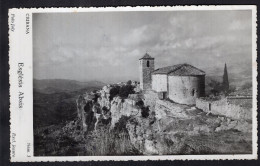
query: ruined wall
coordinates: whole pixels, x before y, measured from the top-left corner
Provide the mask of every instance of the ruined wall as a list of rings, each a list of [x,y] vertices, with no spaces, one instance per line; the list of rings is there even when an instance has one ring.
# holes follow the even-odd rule
[[[211,103],[211,102],[201,99],[197,98],[199,99],[196,99],[196,107],[204,111],[204,112],[208,112],[206,113],[210,112],[209,109],[210,105],[209,107],[209,103]]]
[[[153,90],[157,92],[167,92],[167,75],[165,74],[155,74],[157,75],[152,75],[152,90]]]
[[[159,100],[158,95],[156,92],[152,91],[146,91],[144,94],[144,99],[143,101],[145,106],[149,106],[151,108],[149,109],[153,111],[157,100]]]
[[[154,70],[154,60],[150,59],[141,59],[139,62],[139,66],[140,82],[140,88],[143,90],[148,90],[152,88],[152,83],[151,83],[152,81],[151,74]],[[147,61],[149,61],[149,67],[147,67]]]
[[[233,119],[240,120],[251,120],[252,118],[252,106],[251,104],[251,109],[248,104],[251,103],[252,99],[232,99],[223,98],[223,99],[215,101],[210,101],[202,99],[197,99],[196,102],[196,107],[206,112],[211,112],[212,114],[219,115],[223,115]],[[245,102],[247,106],[246,107],[242,104],[245,104]]]
[[[175,102],[182,104],[195,104],[196,102],[196,98],[204,96],[205,92],[205,76],[168,76],[169,86],[168,92],[169,98]]]

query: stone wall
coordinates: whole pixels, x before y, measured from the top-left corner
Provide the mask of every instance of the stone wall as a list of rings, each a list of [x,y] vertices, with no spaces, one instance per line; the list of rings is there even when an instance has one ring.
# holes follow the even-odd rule
[[[144,94],[144,104],[145,106],[149,106],[151,108],[149,109],[153,111],[157,100],[159,100],[158,95],[157,93],[151,90],[152,91],[146,91]]]
[[[165,74],[154,74],[156,75],[152,75],[152,90],[153,90],[157,92],[167,92],[167,75]]]
[[[196,107],[206,112],[209,112],[216,115],[223,115],[232,119],[239,120],[252,120],[252,106],[251,104],[251,109],[248,104],[246,108],[242,105],[241,104],[246,103],[250,103],[252,99],[232,99],[224,98],[219,100],[213,101],[207,100],[200,98],[196,100]],[[240,100],[240,102],[238,101],[236,100]],[[242,103],[240,104],[239,104],[237,103]]]
[[[196,102],[196,98],[204,96],[205,92],[205,76],[168,76],[169,86],[168,92],[169,98],[175,102],[182,104],[195,104]]]
[[[250,107],[248,108],[252,107],[252,97],[231,97],[233,98],[228,97],[227,99],[228,103],[241,106],[242,107]]]
[[[140,78],[140,88],[143,90],[150,90],[152,87],[152,81],[151,74],[154,70],[154,60],[148,59],[142,59],[138,62],[140,63],[139,66],[140,66],[139,68],[140,72],[139,70]],[[149,67],[147,67],[147,61],[149,61]]]

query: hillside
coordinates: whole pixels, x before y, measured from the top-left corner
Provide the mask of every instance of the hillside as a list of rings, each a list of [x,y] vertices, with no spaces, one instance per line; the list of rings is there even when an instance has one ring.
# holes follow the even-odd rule
[[[101,88],[104,83],[96,81],[86,82],[82,82],[71,80],[58,79],[54,79],[38,80],[34,79],[33,99],[34,119],[34,128],[38,128],[51,125],[59,124],[66,121],[74,119],[76,116],[76,103],[75,101],[78,96],[83,93],[87,93]]]
[[[76,102],[75,101],[77,97],[81,94],[85,92],[85,93],[90,92],[94,90],[97,90],[99,88],[84,88],[86,89],[81,89],[77,91],[67,92],[58,92],[49,94],[43,93],[36,91],[35,90],[33,94],[34,98],[33,105],[34,115],[33,113],[34,119],[34,128],[38,128],[46,126],[59,124],[73,119],[76,118],[77,114]]]

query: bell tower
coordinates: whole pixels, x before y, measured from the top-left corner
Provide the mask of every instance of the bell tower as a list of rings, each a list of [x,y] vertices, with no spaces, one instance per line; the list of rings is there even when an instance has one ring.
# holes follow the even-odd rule
[[[139,65],[140,81],[140,89],[145,90],[150,90],[152,87],[152,78],[151,74],[154,70],[154,58],[153,58],[148,54],[146,53],[143,57],[139,59]]]

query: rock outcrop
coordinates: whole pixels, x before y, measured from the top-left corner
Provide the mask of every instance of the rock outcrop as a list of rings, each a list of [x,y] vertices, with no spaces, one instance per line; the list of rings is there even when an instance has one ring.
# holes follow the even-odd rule
[[[116,96],[111,99],[110,96],[110,92],[113,87],[113,85],[106,85],[101,90],[94,92],[85,94],[83,98],[83,96],[79,96],[76,102],[77,104],[78,118],[81,119],[82,123],[82,127],[84,131],[88,131],[88,126],[95,121],[95,130],[97,127],[98,123],[99,123],[104,120],[111,120],[110,124],[110,129],[114,129],[115,125],[123,115],[128,117],[133,116],[141,116],[141,110],[136,105],[136,101],[140,100],[139,99],[138,94],[131,94],[130,93],[129,98],[122,98],[118,96]],[[132,82],[132,85],[134,89],[136,89],[138,84],[136,82]],[[125,86],[125,84],[121,83],[116,85],[118,86]],[[95,98],[97,98],[96,100],[95,102]]]
[[[153,125],[155,119],[151,116],[147,117],[149,118],[144,118],[140,117],[133,119],[127,122],[126,127],[128,131],[130,138],[130,139],[132,143],[140,152],[144,154],[149,155],[159,154],[158,150],[156,146],[155,131],[155,129]]]
[[[79,97],[76,103],[77,103],[77,107],[78,117],[80,119],[82,123],[82,128],[84,132],[88,131],[90,128],[92,122],[93,124],[94,119],[93,117],[94,113],[92,109],[93,109],[93,101],[91,100],[85,100],[83,96],[79,96]]]
[[[135,116],[139,117],[141,113],[141,110],[135,105],[135,101],[131,99],[124,99],[124,100],[119,97],[116,97],[112,100],[111,104],[111,108],[110,110],[112,118],[111,123],[111,125],[110,129],[112,129],[116,126],[115,125],[119,120],[122,116],[126,116],[128,117],[133,116],[133,117]]]
[[[109,126],[109,131],[116,129],[120,125],[125,125],[123,127],[127,132],[132,145],[142,154],[151,155],[158,154],[162,155],[171,154],[193,154],[205,152],[213,153],[218,150],[215,146],[223,146],[227,144],[219,145],[217,141],[211,144],[199,145],[205,141],[211,141],[213,136],[219,137],[219,139],[223,139],[220,134],[224,130],[227,134],[231,132],[236,131],[247,133],[251,131],[252,125],[250,122],[246,121],[233,120],[224,116],[213,115],[198,109],[196,107],[192,107],[175,103],[169,100],[159,100],[155,92],[149,91],[143,94],[140,90],[137,83],[131,83],[134,88],[134,94],[129,94],[127,98],[123,98],[118,95],[111,97],[111,92],[115,86],[126,86],[126,83],[119,83],[115,85],[109,85],[105,86],[100,90],[94,93],[85,95],[85,97],[81,96],[77,99],[78,117],[82,122],[83,131],[89,131],[94,124],[93,130],[97,130],[99,125],[104,125]],[[196,138],[202,135],[204,140],[200,141]],[[124,123],[120,122],[123,117]]]

